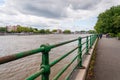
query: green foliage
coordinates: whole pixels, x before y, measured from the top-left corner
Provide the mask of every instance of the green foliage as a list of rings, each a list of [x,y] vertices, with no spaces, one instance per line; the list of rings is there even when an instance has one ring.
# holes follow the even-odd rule
[[[24,32],[33,32],[38,30],[35,28],[27,27],[19,26],[18,25],[16,33],[17,32],[19,33]]]
[[[94,30],[89,30],[88,33],[91,34],[95,34],[97,32]]]
[[[118,33],[117,36],[118,37],[120,38],[120,33]]]
[[[82,33],[87,32],[84,30],[79,31]]]
[[[112,7],[108,10],[107,10],[104,12],[100,14],[99,14],[97,23],[96,23],[95,27],[94,27],[97,32],[100,33],[111,33],[118,34],[116,33],[120,32],[120,6],[115,6],[117,7],[114,6]]]
[[[42,29],[38,31],[40,32],[38,33],[45,34],[46,33],[44,29]]]
[[[46,34],[50,34],[52,32],[48,29],[46,29],[45,32]]]
[[[109,33],[110,37],[115,37],[116,35],[117,34],[111,33]]]
[[[120,40],[120,33],[118,33],[117,36],[118,40]]]
[[[64,30],[63,33],[66,34],[70,34],[72,32],[69,30]]]
[[[0,32],[6,32],[6,27],[0,27]]]
[[[53,33],[58,31],[55,29],[51,31],[53,32]]]

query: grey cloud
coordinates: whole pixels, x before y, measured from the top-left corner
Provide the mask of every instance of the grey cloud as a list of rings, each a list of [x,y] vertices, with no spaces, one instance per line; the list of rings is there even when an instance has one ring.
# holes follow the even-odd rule
[[[59,18],[67,16],[66,15],[66,11],[65,13],[66,9],[66,8],[68,4],[66,2],[65,4],[63,0],[30,0],[32,1],[28,0],[20,1],[21,0],[17,0],[13,3],[15,4],[11,6],[13,6],[19,11],[24,14],[32,15],[41,16],[49,18]],[[13,2],[14,0],[11,1]]]
[[[96,5],[100,3],[101,0],[84,0],[86,1],[82,0],[71,0],[71,2],[72,8],[76,10],[77,8],[78,10],[81,9],[90,10],[91,9],[95,9]]]
[[[32,15],[40,17],[53,18],[59,19],[62,18],[67,18],[70,16],[68,15],[73,13],[71,12],[72,13],[69,13],[68,9],[73,9],[71,10],[75,12],[76,13],[78,13],[79,11],[77,12],[77,10],[96,11],[94,10],[98,9],[97,5],[98,5],[104,0],[22,0],[24,1],[18,0],[6,0],[7,4],[5,5],[7,5],[7,9],[5,10],[2,11],[4,12],[0,11],[0,12],[10,15],[14,15],[18,14],[14,12],[17,11],[23,14],[28,15]],[[82,16],[78,16],[79,18]],[[12,10],[13,9],[15,10]]]
[[[96,6],[94,5],[96,5],[101,1],[99,0],[91,0],[93,1],[89,0],[85,0],[87,1],[81,0],[22,0],[24,1],[18,0],[7,0],[8,2],[8,7],[10,7],[14,8],[18,11],[23,14],[30,15],[34,15],[39,17],[40,16],[48,18],[59,18],[57,19],[62,18],[66,18],[68,17],[67,12],[68,14],[67,10],[68,6],[69,8],[71,4],[72,8],[74,11],[82,9],[89,9],[87,10],[92,9]],[[11,13],[9,12],[8,12],[9,14]]]
[[[41,8],[41,9],[37,7],[29,5],[25,6],[24,9],[28,10],[26,11],[22,11],[24,10],[20,11],[26,14],[31,14],[39,16],[42,16],[50,18],[54,18],[63,17],[63,16],[60,12],[56,10],[57,11],[53,10],[49,10],[53,8],[46,8],[48,9]]]
[[[8,1],[14,4],[10,5],[10,6],[14,7],[19,11],[24,14],[28,15],[43,16],[41,17],[52,18],[62,18],[67,17],[67,8],[71,6],[68,5],[72,5],[72,8],[75,12],[75,10],[86,9],[93,9],[91,8],[95,7],[95,5],[99,3],[100,0],[91,0],[93,1],[89,0],[85,0],[87,1],[81,0],[23,0],[25,1],[17,0],[10,0]]]

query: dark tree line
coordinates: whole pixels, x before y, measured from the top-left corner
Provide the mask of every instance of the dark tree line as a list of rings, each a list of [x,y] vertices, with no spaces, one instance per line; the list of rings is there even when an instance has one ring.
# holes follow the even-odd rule
[[[0,27],[0,32],[6,32],[6,30],[7,32],[6,27]]]
[[[21,26],[20,25],[16,27],[18,28],[15,30],[8,31],[6,27],[0,27],[0,33],[24,33],[22,32],[27,33],[33,33],[42,34],[46,34],[57,33],[57,29],[53,29],[52,31],[48,29],[40,29],[29,27],[27,27]],[[70,34],[72,32],[69,30],[64,30],[63,33],[66,34]],[[62,34],[62,31],[61,32]]]
[[[100,33],[111,33],[116,34],[120,33],[120,5],[118,6],[114,6],[104,12],[99,14],[97,23],[96,23],[95,27],[94,27],[97,32]]]

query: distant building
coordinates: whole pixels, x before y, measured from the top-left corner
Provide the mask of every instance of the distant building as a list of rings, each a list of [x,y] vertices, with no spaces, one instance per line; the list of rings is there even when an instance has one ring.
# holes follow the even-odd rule
[[[61,34],[62,32],[62,30],[60,29],[56,29],[56,32],[52,32],[55,34]]]
[[[13,26],[9,25],[11,26],[6,26],[7,31],[9,32],[13,31],[17,31],[18,24],[17,26]]]
[[[62,30],[61,29],[57,29],[57,33],[60,34],[62,33]]]

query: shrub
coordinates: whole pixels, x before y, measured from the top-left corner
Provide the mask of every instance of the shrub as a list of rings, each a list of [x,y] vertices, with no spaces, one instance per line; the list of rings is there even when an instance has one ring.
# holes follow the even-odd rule
[[[117,34],[118,40],[120,40],[120,33]]]
[[[113,33],[109,33],[110,37],[114,37],[117,36]]]

